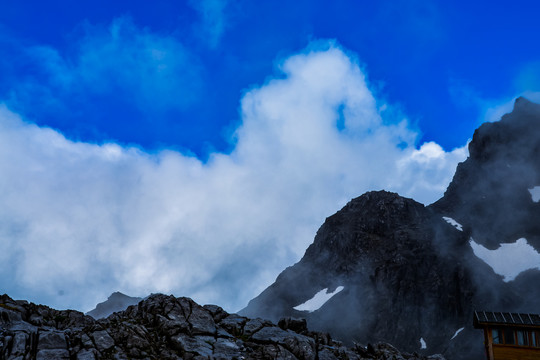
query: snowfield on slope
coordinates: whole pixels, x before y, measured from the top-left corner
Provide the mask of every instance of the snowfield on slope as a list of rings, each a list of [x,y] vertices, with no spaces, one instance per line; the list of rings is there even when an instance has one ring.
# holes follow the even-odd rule
[[[293,309],[300,311],[305,311],[312,312],[317,310],[325,304],[331,298],[335,295],[343,290],[345,288],[342,286],[338,286],[334,292],[329,293],[327,288],[324,289],[315,294],[313,297],[304,303],[296,306]]]
[[[475,255],[489,265],[493,269],[495,273],[504,277],[503,281],[508,282],[513,280],[522,272],[531,269],[540,269],[540,254],[529,244],[525,238],[520,238],[514,243],[506,243],[500,244],[499,248],[494,250],[490,250],[475,242],[471,237],[469,243]]]

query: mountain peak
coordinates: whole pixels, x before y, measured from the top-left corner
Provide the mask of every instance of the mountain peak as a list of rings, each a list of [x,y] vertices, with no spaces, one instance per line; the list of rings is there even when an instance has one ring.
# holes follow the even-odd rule
[[[142,300],[142,298],[136,297],[131,297],[117,291],[112,293],[104,302],[97,304],[96,308],[86,313],[96,319],[105,318],[115,312],[125,310],[128,306],[135,305]]]
[[[524,98],[517,98],[512,113],[504,115],[501,121],[482,124],[475,132],[469,147],[469,158],[458,165],[453,180],[440,200],[426,207],[417,202],[386,191],[371,191],[351,200],[345,207],[326,219],[301,260],[281,273],[273,284],[252,300],[242,314],[276,319],[282,316],[304,317],[312,328],[330,332],[339,339],[349,343],[382,339],[408,351],[423,353],[426,347],[451,358],[472,359],[483,355],[482,334],[471,327],[473,307],[502,309],[515,312],[533,312],[538,303],[540,272],[536,269],[514,266],[509,256],[500,257],[501,248],[515,249],[519,246],[540,249],[540,203],[536,194],[540,191],[540,106]],[[504,273],[509,265],[513,273],[523,274],[510,281]],[[506,266],[503,272],[489,260],[494,256]],[[304,304],[314,304],[316,300],[324,299],[305,311]]]
[[[434,209],[447,215],[466,225],[471,224],[472,236],[481,244],[491,249],[495,249],[502,243],[510,243],[521,237],[527,238],[538,250],[540,246],[540,225],[536,220],[540,214],[540,204],[532,200],[530,190],[540,184],[540,106],[520,96],[516,101],[514,111],[503,116],[501,122],[485,123],[476,130],[469,146],[469,158],[458,165],[453,179],[442,198],[430,206]]]
[[[120,299],[129,298],[131,298],[130,297],[118,291],[114,292],[108,297],[108,300]]]
[[[525,112],[536,112],[536,113],[540,112],[540,104],[535,103],[522,96],[519,97],[515,99],[513,111]]]

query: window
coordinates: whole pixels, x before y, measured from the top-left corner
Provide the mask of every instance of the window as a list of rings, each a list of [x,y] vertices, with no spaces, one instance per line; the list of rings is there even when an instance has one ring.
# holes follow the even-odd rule
[[[492,333],[493,343],[496,344],[501,344],[502,342],[502,334],[500,329],[492,329]]]
[[[536,347],[537,346],[538,346],[537,340],[536,333],[537,332],[533,331],[531,333],[531,345]]]
[[[526,331],[518,330],[516,331],[517,339],[517,344],[521,346],[529,346],[528,332]]]
[[[514,332],[513,329],[506,328],[505,330],[504,328],[504,339],[505,339],[504,343],[512,345],[515,344]]]

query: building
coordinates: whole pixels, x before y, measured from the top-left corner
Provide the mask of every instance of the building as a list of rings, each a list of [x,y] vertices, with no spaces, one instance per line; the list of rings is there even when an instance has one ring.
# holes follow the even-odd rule
[[[486,350],[486,355],[488,360],[540,360],[540,315],[534,314],[499,312],[475,311],[474,315],[473,324],[475,328],[484,330],[484,342]]]

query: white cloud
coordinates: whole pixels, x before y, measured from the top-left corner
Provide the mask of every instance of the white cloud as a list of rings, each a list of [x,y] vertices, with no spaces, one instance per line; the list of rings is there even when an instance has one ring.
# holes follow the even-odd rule
[[[131,295],[145,295],[150,292],[164,292],[193,297],[196,301],[218,303],[229,310],[238,310],[273,281],[278,273],[301,257],[325,218],[335,212],[351,198],[373,189],[387,189],[428,202],[436,200],[449,182],[457,163],[466,157],[464,148],[446,152],[432,142],[415,149],[416,133],[409,129],[405,120],[384,118],[383,105],[376,101],[357,62],[336,46],[330,45],[323,49],[313,49],[286,59],[280,67],[284,74],[249,92],[241,99],[242,123],[236,133],[236,148],[229,154],[212,153],[207,163],[174,151],[153,154],[112,144],[99,145],[69,141],[56,131],[26,123],[4,107],[0,112],[0,223],[0,258],[6,266],[0,272],[6,292],[59,307],[69,306],[87,310],[117,289]]]
[[[210,47],[216,47],[219,42],[227,24],[225,10],[230,0],[190,0],[190,4],[199,14],[201,18],[200,22],[196,28],[196,31],[200,32],[199,36],[205,40]]]
[[[406,194],[423,203],[430,203],[437,199],[433,196],[436,194],[443,194],[447,186],[455,171],[456,165],[467,158],[468,154],[467,145],[453,150],[449,152],[444,151],[441,146],[433,142],[428,142],[423,144],[419,149],[408,149],[404,150],[404,156],[398,160],[398,168],[404,179],[416,179],[414,182],[407,183]]]
[[[102,96],[113,94],[117,97],[122,96],[122,100],[139,106],[140,110],[151,113],[161,110],[184,108],[201,95],[202,87],[201,75],[202,69],[196,57],[174,37],[164,34],[155,34],[145,28],[139,28],[127,17],[116,18],[108,27],[86,25],[84,35],[81,40],[74,44],[72,51],[61,54],[56,50],[47,46],[36,46],[26,50],[46,77],[48,81],[45,86],[35,81],[26,81],[18,86],[16,96],[22,99],[39,97],[52,104],[48,106],[60,105],[54,103],[60,95],[68,95],[72,100],[80,96],[87,102],[87,94]]]

